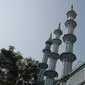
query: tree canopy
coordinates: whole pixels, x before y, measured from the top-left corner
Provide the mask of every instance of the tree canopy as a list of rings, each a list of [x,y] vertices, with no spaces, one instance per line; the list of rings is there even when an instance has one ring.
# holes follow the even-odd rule
[[[14,52],[14,48],[13,46],[9,46],[9,49],[2,48],[0,54],[0,85],[31,85],[32,83],[37,81],[37,79],[39,71],[39,67],[38,66],[39,62],[35,60],[34,60],[31,58],[24,58],[21,54],[20,52]]]

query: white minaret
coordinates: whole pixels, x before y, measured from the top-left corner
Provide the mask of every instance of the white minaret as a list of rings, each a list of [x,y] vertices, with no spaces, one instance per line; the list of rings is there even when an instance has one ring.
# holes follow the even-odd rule
[[[51,51],[50,52],[50,48],[52,44],[52,34],[51,32],[49,39],[45,42],[46,46],[44,50],[43,48],[43,56],[42,63],[39,63],[40,73],[39,72],[38,82],[42,85],[43,85],[43,81],[44,77],[43,73],[48,67],[47,63],[48,59],[48,56]]]
[[[63,64],[62,77],[67,76],[67,74],[71,72],[72,70],[72,64],[76,59],[76,57],[73,53],[73,44],[74,44],[76,40],[76,36],[74,34],[74,29],[77,25],[75,21],[73,20],[75,19],[77,14],[75,12],[73,9],[73,4],[71,7],[71,10],[67,12],[67,22],[66,20],[65,25],[68,29],[68,33],[63,36],[63,41],[65,42],[66,46],[66,51],[60,55],[60,60],[61,60]],[[62,85],[66,85],[66,80],[63,80],[61,84]]]
[[[46,76],[45,84],[43,85],[53,85],[54,79],[54,78],[58,76],[58,73],[55,71],[57,59],[59,59],[58,49],[60,44],[61,44],[61,40],[59,39],[60,37],[61,34],[62,36],[62,32],[60,28],[60,23],[58,29],[55,30],[54,33],[56,35],[55,39],[52,40],[53,46],[53,50],[50,54],[49,57],[50,59],[48,67],[48,71],[47,69],[44,73],[44,76]]]

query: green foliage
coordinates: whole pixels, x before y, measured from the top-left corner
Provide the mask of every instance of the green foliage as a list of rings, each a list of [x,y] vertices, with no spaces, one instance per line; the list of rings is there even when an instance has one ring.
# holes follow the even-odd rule
[[[8,50],[4,48],[1,49],[0,58],[1,56],[0,61],[1,61],[0,64],[0,85],[26,85],[26,83],[29,85],[31,85],[32,82],[36,82],[37,80],[38,75],[39,71],[38,63],[40,62],[33,60],[30,58],[23,58],[23,57],[20,52],[14,52],[14,47],[12,46],[10,46]]]

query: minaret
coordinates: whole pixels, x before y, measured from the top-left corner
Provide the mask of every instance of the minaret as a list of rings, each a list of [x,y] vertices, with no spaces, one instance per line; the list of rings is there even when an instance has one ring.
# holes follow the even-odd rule
[[[44,76],[46,76],[45,84],[43,85],[53,85],[54,79],[54,78],[58,76],[58,73],[55,71],[57,59],[59,59],[58,49],[60,44],[61,44],[61,40],[59,39],[60,37],[61,34],[62,36],[62,32],[60,28],[60,23],[58,29],[55,30],[54,33],[56,35],[55,39],[52,40],[53,46],[53,50],[50,54],[49,57],[50,59],[49,60],[48,71],[47,69],[44,73]]]
[[[77,25],[77,23],[73,20],[75,19],[77,15],[74,10],[73,8],[73,4],[71,7],[71,10],[67,12],[67,22],[66,20],[65,25],[68,29],[68,33],[63,36],[63,41],[65,42],[66,46],[66,51],[60,55],[60,60],[61,60],[63,64],[62,77],[66,76],[66,75],[72,71],[72,64],[76,59],[76,57],[73,53],[73,44],[74,44],[76,40],[76,36],[74,34],[74,29]],[[66,81],[63,81],[61,85],[66,85]]]
[[[39,72],[38,82],[43,83],[44,76],[43,73],[48,67],[47,62],[49,53],[51,52],[50,49],[50,48],[52,44],[52,34],[51,32],[49,39],[45,42],[46,46],[44,50],[43,48],[43,56],[42,63],[39,63],[40,73]]]

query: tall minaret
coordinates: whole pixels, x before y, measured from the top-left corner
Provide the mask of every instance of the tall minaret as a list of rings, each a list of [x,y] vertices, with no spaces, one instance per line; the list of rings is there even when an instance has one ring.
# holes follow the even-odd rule
[[[73,9],[73,4],[71,7],[71,10],[67,12],[67,22],[66,20],[65,25],[68,29],[68,33],[63,36],[63,41],[65,42],[66,46],[66,52],[62,53],[60,56],[60,60],[61,60],[63,64],[62,77],[66,76],[66,75],[72,71],[72,64],[76,59],[76,57],[73,53],[73,44],[74,44],[76,40],[76,36],[74,34],[74,29],[77,25],[77,23],[73,20],[75,19],[77,15]],[[66,85],[66,81],[63,81],[61,85]]]
[[[59,59],[58,49],[60,44],[61,44],[61,40],[59,39],[60,37],[61,34],[62,36],[62,32],[60,28],[60,23],[58,29],[55,30],[54,33],[56,35],[55,39],[52,40],[53,46],[53,50],[50,54],[49,56],[50,60],[49,58],[50,62],[49,60],[48,71],[47,69],[44,73],[44,76],[46,76],[45,84],[43,85],[53,85],[54,79],[54,78],[58,76],[58,73],[55,71],[57,59]]]
[[[51,52],[50,49],[50,48],[52,44],[52,34],[51,32],[49,39],[45,42],[46,46],[44,50],[43,48],[43,56],[42,63],[39,63],[40,73],[39,72],[38,82],[42,83],[44,78],[43,73],[48,67],[47,62],[48,58],[48,54]]]

